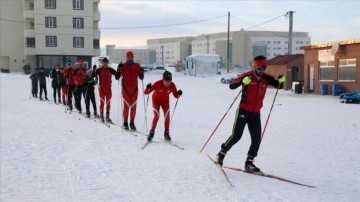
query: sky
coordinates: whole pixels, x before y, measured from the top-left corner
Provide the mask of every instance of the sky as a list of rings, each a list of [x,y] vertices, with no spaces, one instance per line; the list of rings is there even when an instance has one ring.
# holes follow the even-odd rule
[[[179,0],[171,1],[167,1],[101,0],[99,6],[101,14],[100,28],[101,30],[101,46],[102,48],[109,44],[114,44],[118,47],[122,47],[145,46],[147,39],[187,36],[195,36],[220,32],[227,32],[228,26],[228,12],[230,12],[230,31],[237,31],[242,29],[252,31],[289,31],[289,18],[285,15],[290,11],[294,11],[293,20],[293,31],[304,32],[308,32],[313,44],[334,41],[356,38],[360,37],[360,16],[357,11],[360,6],[360,1],[354,0],[343,0],[339,1],[325,0],[295,1],[276,0],[268,1],[252,0],[254,1],[217,1],[213,0],[207,1],[183,1]]]
[[[291,91],[279,90],[270,117],[255,164],[264,172],[316,187],[310,188],[296,185],[277,180],[225,169],[225,171],[234,187],[230,187],[216,166],[208,159],[207,154],[213,157],[219,152],[220,146],[230,135],[239,99],[235,99],[241,88],[231,91],[227,85],[220,82],[221,78],[235,77],[236,71],[227,74],[210,76],[204,78],[187,76],[182,73],[173,73],[173,81],[183,94],[176,103],[175,97],[170,96],[170,113],[173,117],[170,126],[171,140],[184,148],[184,151],[170,145],[157,138],[163,136],[164,126],[162,113],[155,131],[154,143],[141,150],[142,145],[146,142],[146,136],[140,134],[136,137],[124,132],[116,125],[112,125],[108,128],[98,121],[94,122],[75,112],[68,114],[64,113],[65,107],[51,102],[35,100],[30,97],[30,80],[28,75],[0,73],[0,197],[2,202],[40,202],[47,201],[70,202],[116,202],[120,201],[143,202],[201,202],[239,202],[256,201],[279,202],[349,202],[358,201],[360,192],[360,164],[359,160],[360,144],[360,104],[341,104],[338,96],[326,95],[296,94]],[[242,168],[250,145],[250,135],[246,127],[242,138],[226,155],[224,165]],[[149,125],[153,117],[151,97],[146,105],[147,98],[139,94],[135,123],[139,130],[148,135],[145,124]],[[117,125],[120,121],[119,84],[114,78],[112,85],[111,118]],[[268,87],[261,114],[263,129],[277,90]],[[156,70],[145,73],[144,84],[160,79],[162,72]],[[201,153],[197,153],[203,146],[223,116],[225,116]],[[52,100],[51,92],[48,80],[48,97]],[[142,89],[142,81],[137,88]],[[99,98],[96,90],[97,105]]]

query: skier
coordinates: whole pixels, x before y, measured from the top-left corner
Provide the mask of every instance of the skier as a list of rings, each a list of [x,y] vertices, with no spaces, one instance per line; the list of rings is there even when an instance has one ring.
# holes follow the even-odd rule
[[[38,92],[39,80],[39,70],[37,69],[35,69],[35,72],[28,77],[31,79],[32,83],[32,95],[34,98],[38,98],[38,94],[37,96]]]
[[[70,61],[67,62],[67,66],[64,70],[64,73],[63,73],[65,80],[66,78],[67,84],[67,105],[69,110],[72,111],[73,109],[72,101],[72,97],[74,93],[75,85],[76,81],[74,80],[76,79],[74,76],[74,69],[72,66],[72,62]]]
[[[123,126],[125,130],[129,130],[128,117],[130,111],[130,129],[135,130],[137,129],[134,123],[136,113],[138,94],[138,82],[137,78],[143,81],[144,76],[144,72],[143,68],[141,68],[139,64],[133,61],[134,55],[132,51],[128,51],[126,54],[126,63],[122,64],[121,62],[118,66],[117,71],[120,76],[122,76],[122,94],[124,107],[123,110],[123,119],[124,121]]]
[[[58,103],[61,104],[60,91],[61,88],[60,83],[60,73],[59,69],[60,69],[59,65],[55,65],[53,69],[51,75],[52,81],[53,95],[55,105],[56,103],[56,98],[58,95]]]
[[[39,76],[40,92],[40,100],[44,100],[42,98],[42,92],[44,91],[45,96],[45,100],[49,101],[47,100],[49,100],[47,97],[46,81],[46,77],[47,77],[44,67],[41,67],[40,70]]]
[[[101,63],[101,67],[96,69],[96,66],[93,67],[93,77],[98,76],[99,76],[99,86],[100,106],[99,108],[100,112],[100,117],[103,123],[104,121],[104,105],[106,101],[106,121],[112,124],[112,120],[110,118],[110,112],[111,104],[112,92],[111,87],[112,79],[112,75],[114,75],[117,81],[119,79],[119,75],[118,74],[113,68],[109,67],[109,61],[106,57],[104,58],[103,58]]]
[[[164,71],[162,80],[155,81],[153,85],[151,83],[147,84],[145,91],[144,89],[144,94],[148,94],[154,91],[152,98],[152,103],[153,107],[154,115],[150,132],[147,139],[149,142],[153,139],[155,132],[156,126],[159,119],[160,107],[162,108],[164,115],[164,125],[165,129],[164,134],[164,139],[171,142],[171,138],[169,134],[170,118],[170,111],[169,94],[172,93],[175,98],[179,98],[182,94],[182,90],[177,90],[176,85],[172,81],[172,74],[168,71]]]
[[[93,107],[94,117],[96,118],[98,117],[96,104],[95,93],[95,85],[96,83],[92,75],[93,70],[89,69],[91,70],[88,70],[85,77],[83,81],[83,85],[85,101],[86,109],[86,115],[89,119],[90,117],[90,100]]]
[[[229,84],[229,88],[233,90],[242,85],[242,94],[239,106],[237,110],[232,133],[225,143],[221,144],[221,149],[216,158],[216,163],[222,166],[225,155],[231,148],[234,145],[241,139],[245,126],[247,123],[251,138],[251,144],[247,154],[247,157],[245,163],[245,171],[260,172],[260,169],[253,164],[255,156],[257,156],[261,141],[261,128],[260,111],[268,85],[281,89],[286,76],[280,75],[277,80],[272,76],[264,73],[267,65],[266,58],[262,55],[254,57],[253,69],[240,75]]]
[[[84,66],[83,67],[84,63],[83,60],[80,59],[75,63],[74,74],[73,73],[75,83],[74,94],[75,103],[75,107],[81,115],[82,110],[81,103],[81,98],[83,95],[83,80],[86,74],[86,72]]]

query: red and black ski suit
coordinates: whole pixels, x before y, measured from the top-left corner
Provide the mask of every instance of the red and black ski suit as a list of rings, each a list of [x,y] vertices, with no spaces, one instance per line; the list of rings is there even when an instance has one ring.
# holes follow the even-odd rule
[[[110,113],[111,104],[112,92],[111,87],[112,79],[112,75],[114,75],[117,81],[119,77],[118,72],[110,67],[101,66],[100,68],[96,69],[97,70],[92,73],[97,77],[99,78],[99,91],[100,103],[99,112],[100,110],[100,115],[103,115],[105,101],[106,103],[106,115],[108,116]]]
[[[123,112],[123,118],[124,122],[128,122],[129,110],[130,112],[130,123],[134,123],[136,113],[138,94],[138,78],[142,80],[144,78],[144,74],[140,67],[141,66],[137,63],[124,63],[123,65],[118,68],[118,72],[122,78],[122,87],[123,107],[124,105]]]
[[[244,73],[236,78],[230,83],[229,88],[233,90],[242,85],[242,91],[241,100],[239,106],[237,110],[235,119],[233,127],[232,135],[228,138],[226,142],[221,145],[221,150],[225,153],[230,150],[232,146],[236,144],[241,138],[245,127],[247,123],[251,138],[251,144],[247,156],[254,159],[257,155],[260,146],[261,140],[261,130],[260,109],[262,108],[263,102],[268,85],[272,86],[279,89],[283,87],[273,76],[264,73],[261,77],[257,75],[254,71],[250,71]],[[251,77],[251,82],[247,85],[242,84],[242,79],[247,76]]]
[[[72,101],[72,96],[74,95],[74,91],[76,83],[76,76],[75,74],[74,67],[66,67],[63,73],[64,77],[67,81],[67,104],[70,110],[74,109],[73,108]]]
[[[164,81],[165,80],[158,80],[152,85],[150,89],[146,88],[144,91],[144,94],[148,94],[154,91],[153,95],[152,96],[152,103],[153,107],[154,115],[151,128],[152,131],[155,131],[158,120],[159,120],[160,108],[161,107],[163,111],[164,115],[164,124],[165,130],[169,130],[170,122],[170,109],[169,94],[172,93],[175,98],[179,98],[180,97],[177,90],[176,86],[172,81],[168,87],[165,86]]]

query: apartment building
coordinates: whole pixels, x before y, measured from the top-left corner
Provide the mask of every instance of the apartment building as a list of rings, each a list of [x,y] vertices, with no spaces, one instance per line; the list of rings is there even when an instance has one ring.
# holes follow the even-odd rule
[[[228,33],[226,32],[207,34],[191,37],[182,37],[181,39],[187,39],[182,46],[179,42],[180,38],[168,38],[152,39],[147,41],[148,48],[151,48],[156,50],[157,63],[175,63],[179,60],[183,59],[183,55],[187,56],[193,54],[216,54],[220,56],[222,63],[222,67],[227,66],[227,59],[229,58],[229,66],[239,66],[243,67],[248,66],[256,55],[263,55],[270,59],[278,55],[288,55],[288,32],[270,31],[247,31],[241,30],[239,31],[234,31],[229,34],[229,57],[228,55]],[[311,39],[307,32],[293,32],[292,54],[303,54],[304,51],[299,48],[302,46],[311,44]],[[182,55],[179,55],[180,51]]]
[[[0,28],[1,32],[0,37],[0,65],[1,69],[7,69],[12,72],[16,72],[23,71],[23,66],[26,64],[30,65],[32,69],[42,67],[48,69],[52,69],[55,63],[65,67],[66,62],[70,60],[74,63],[79,59],[84,60],[87,65],[91,66],[91,57],[100,55],[100,36],[99,23],[100,19],[99,6],[100,0],[18,0],[14,1],[0,0]]]
[[[156,55],[155,50],[149,49],[142,49],[138,48],[134,49],[124,48],[116,48],[115,45],[106,45],[106,55],[110,57],[111,61],[109,62],[114,63],[126,62],[126,52],[131,51],[134,53],[134,61],[140,64],[152,64],[156,63]]]
[[[177,37],[173,38],[150,39],[147,40],[147,48],[150,49],[155,50],[156,56],[156,62],[154,63],[163,64],[175,64],[179,61],[183,61],[189,55],[191,55],[191,41],[192,41],[194,37]]]

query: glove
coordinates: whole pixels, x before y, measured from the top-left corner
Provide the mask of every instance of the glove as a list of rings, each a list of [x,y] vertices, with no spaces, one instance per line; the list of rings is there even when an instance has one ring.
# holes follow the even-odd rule
[[[244,77],[244,79],[243,77],[242,82],[244,85],[248,85],[251,81],[250,77],[248,76]]]
[[[118,65],[118,68],[122,68],[123,66],[122,62],[121,61]]]
[[[152,85],[150,82],[149,84],[147,84],[146,88],[149,89],[151,89]]]
[[[279,75],[278,78],[278,82],[280,83],[284,83],[286,79],[285,75]]]
[[[93,65],[93,71],[95,71],[97,67],[95,66],[97,65]]]
[[[140,68],[141,72],[144,72],[144,68]]]
[[[182,90],[178,90],[177,92],[180,97],[183,93]]]

